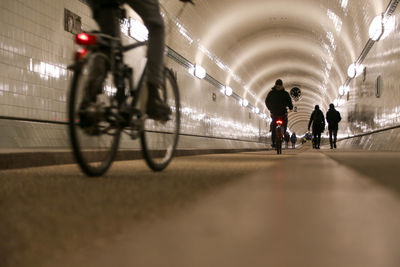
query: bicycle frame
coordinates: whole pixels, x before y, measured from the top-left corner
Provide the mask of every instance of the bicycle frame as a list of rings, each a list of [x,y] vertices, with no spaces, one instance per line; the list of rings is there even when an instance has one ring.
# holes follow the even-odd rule
[[[179,89],[174,71],[163,66],[164,78],[158,89],[159,97],[162,102],[170,107],[169,116],[162,119],[153,118],[152,112],[148,117],[149,101],[144,103],[147,87],[143,84],[153,77],[147,77],[148,64],[145,65],[137,80],[133,77],[134,69],[124,62],[124,53],[131,50],[147,45],[147,42],[139,42],[123,46],[121,39],[97,32],[90,33],[92,34],[83,33],[76,35],[76,43],[83,47],[76,52],[74,63],[67,68],[73,70],[68,102],[69,132],[74,155],[81,169],[89,176],[99,176],[105,173],[115,159],[121,137],[121,133],[125,132],[131,139],[140,139],[143,156],[148,166],[155,171],[160,171],[166,168],[170,162],[177,147],[180,125],[180,106]]]
[[[123,58],[123,54],[128,51],[145,46],[149,43],[147,41],[134,43],[124,46],[121,45],[121,39],[100,33],[82,33],[77,35],[76,39],[76,43],[82,45],[84,48],[76,52],[74,64],[68,66],[68,69],[79,71],[84,64],[91,52],[92,53],[100,53],[104,55],[109,62],[110,67],[109,71],[112,73],[114,80],[114,84],[117,90],[116,95],[119,105],[121,105],[125,101],[127,97],[132,96],[132,100],[131,107],[136,107],[137,106],[147,67],[147,63],[136,87],[133,85],[133,69],[124,63]],[[125,95],[125,87],[126,89],[125,79],[128,79],[129,95]],[[134,114],[132,113],[130,117]]]
[[[128,74],[129,78],[129,87],[131,95],[134,97],[134,102],[133,100],[132,106],[136,106],[138,99],[139,94],[144,80],[145,73],[147,69],[147,63],[148,65],[147,61],[146,64],[142,74],[136,87],[133,86],[133,79],[132,81],[133,76],[133,72]],[[140,42],[121,47],[123,48],[122,49],[123,53],[141,47],[145,46],[149,43],[146,41],[143,42]]]

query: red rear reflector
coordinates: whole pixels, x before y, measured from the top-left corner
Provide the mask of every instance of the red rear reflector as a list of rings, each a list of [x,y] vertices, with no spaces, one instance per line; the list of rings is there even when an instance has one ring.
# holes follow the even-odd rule
[[[96,36],[95,35],[91,35],[84,33],[80,33],[76,35],[76,43],[82,45],[92,45],[96,44],[97,40]]]
[[[88,50],[83,48],[79,49],[77,52],[76,50],[75,57],[78,61],[79,60],[81,59],[87,54]]]
[[[277,120],[276,123],[278,125],[282,125],[283,121],[281,120]]]

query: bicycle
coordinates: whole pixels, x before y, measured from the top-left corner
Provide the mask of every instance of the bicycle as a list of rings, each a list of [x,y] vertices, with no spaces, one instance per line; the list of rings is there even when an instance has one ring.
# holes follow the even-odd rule
[[[169,119],[162,122],[149,119],[144,112],[145,95],[143,90],[146,78],[145,76],[147,65],[141,75],[138,84],[134,87],[133,78],[134,69],[123,62],[123,54],[128,51],[148,45],[146,41],[123,46],[120,39],[100,33],[92,33],[81,33],[76,36],[75,42],[83,47],[76,52],[74,63],[69,68],[73,73],[68,103],[69,133],[74,156],[78,164],[84,173],[92,177],[103,175],[109,168],[115,159],[121,139],[121,133],[125,133],[133,140],[140,138],[142,154],[148,166],[155,171],[160,171],[166,168],[172,159],[177,146],[180,127],[180,107],[179,90],[174,72],[169,68],[164,68],[164,81],[160,89],[160,95],[163,101],[170,106],[172,113]],[[105,69],[104,80],[90,112],[81,109],[85,91],[92,81],[102,75],[96,72],[99,67]]]

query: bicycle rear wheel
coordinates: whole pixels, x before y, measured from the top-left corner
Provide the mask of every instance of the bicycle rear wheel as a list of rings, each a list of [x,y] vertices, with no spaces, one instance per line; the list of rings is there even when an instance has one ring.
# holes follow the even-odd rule
[[[104,66],[103,73],[106,73],[106,67],[107,61],[104,55],[97,53],[95,54],[90,54],[85,62],[82,66],[74,70],[70,91],[69,102],[69,134],[74,156],[82,171],[89,176],[93,177],[103,175],[111,165],[117,153],[121,131],[115,121],[107,118],[107,112],[113,108],[114,99],[117,91],[113,84],[111,74],[106,74],[104,83],[100,89],[95,103],[90,104],[97,107],[95,115],[90,121],[83,124],[82,116],[85,116],[85,112],[80,111],[85,91],[92,76],[93,75],[98,75],[98,66]]]
[[[280,127],[276,127],[275,132],[276,130],[276,136],[275,134],[276,142],[276,148],[277,154],[281,154],[282,152],[282,136],[281,129]]]
[[[141,133],[141,143],[143,156],[148,166],[155,171],[160,171],[166,168],[170,162],[172,158],[177,146],[180,128],[180,103],[178,86],[174,75],[171,70],[165,68],[165,81],[161,89],[160,95],[163,101],[170,106],[172,113],[169,121],[165,122],[156,121],[151,119],[146,119],[144,125],[144,129]]]

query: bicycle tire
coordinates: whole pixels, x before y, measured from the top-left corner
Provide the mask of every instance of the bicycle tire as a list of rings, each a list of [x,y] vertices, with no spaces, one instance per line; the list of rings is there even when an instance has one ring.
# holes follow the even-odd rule
[[[174,155],[178,143],[180,127],[180,103],[179,90],[174,73],[169,69],[165,68],[164,74],[165,79],[164,83],[161,87],[161,99],[170,106],[172,113],[168,122],[164,123],[149,119],[145,119],[144,128],[141,132],[140,137],[143,156],[148,166],[154,171],[161,171],[167,167]]]
[[[97,135],[87,134],[84,129],[80,126],[80,116],[78,111],[83,97],[84,90],[81,86],[85,86],[85,78],[90,75],[91,62],[95,64],[97,54],[91,54],[86,61],[81,63],[82,66],[79,67],[74,70],[70,90],[68,102],[69,130],[69,135],[74,157],[83,172],[90,177],[97,177],[103,175],[110,167],[115,158],[118,149],[121,133],[121,129],[118,127],[114,127],[113,131],[113,135],[103,134]],[[109,74],[103,84],[102,96],[106,93],[105,91],[106,86],[111,86],[111,74]],[[102,100],[107,100],[112,104],[114,96],[111,94],[108,96],[104,96]],[[107,122],[100,121],[96,125],[107,124]],[[106,125],[101,126],[106,129]]]
[[[275,137],[276,139],[276,150],[278,155],[282,153],[282,140],[281,133],[282,135],[280,127],[276,127]]]

